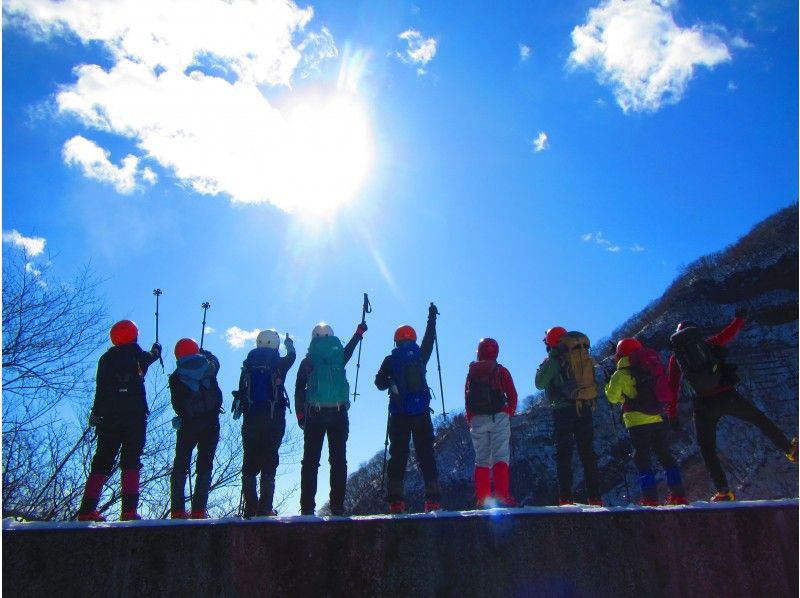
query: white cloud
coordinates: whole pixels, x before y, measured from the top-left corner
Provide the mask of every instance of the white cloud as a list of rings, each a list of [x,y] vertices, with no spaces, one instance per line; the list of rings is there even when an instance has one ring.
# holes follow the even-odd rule
[[[581,239],[585,242],[592,242],[592,241],[607,251],[614,253],[621,252],[621,247],[604,237],[603,233],[599,231],[596,233],[588,233],[581,235]]]
[[[255,329],[248,331],[242,329],[236,326],[234,326],[227,329],[225,333],[225,340],[233,349],[240,349],[247,343],[255,340],[261,329]]]
[[[67,141],[62,148],[62,154],[65,162],[71,166],[77,165],[81,167],[85,176],[102,182],[111,183],[120,194],[131,194],[137,187],[136,179],[138,172],[139,159],[131,154],[122,159],[121,166],[117,167],[109,161],[110,152],[102,148],[90,140],[78,135]],[[144,179],[152,184],[155,178],[155,173],[148,168],[142,175]]]
[[[84,126],[133,140],[143,157],[170,171],[177,179],[200,194],[227,194],[234,202],[268,202],[288,212],[328,208],[350,198],[365,179],[371,163],[372,141],[370,125],[353,76],[345,77],[347,88],[339,92],[332,86],[313,96],[294,89],[293,82],[319,69],[321,62],[339,55],[329,30],[306,31],[314,11],[285,0],[119,0],[111,2],[8,0],[4,4],[5,24],[21,26],[40,35],[76,35],[85,43],[101,43],[112,57],[109,65],[82,64],[74,69],[74,83],[62,86],[55,97],[60,114],[76,117]],[[104,177],[128,192],[131,186],[132,155],[114,167],[103,152],[91,161],[83,154],[71,155],[72,163],[83,165],[87,176]],[[423,64],[432,57],[430,46],[424,43],[408,55]],[[138,175],[146,183],[155,184],[158,178],[153,170],[145,167]],[[270,88],[280,88],[279,103],[264,96]],[[363,55],[356,65],[360,74],[368,57]]]
[[[421,33],[413,29],[409,29],[399,34],[398,38],[405,41],[407,45],[406,49],[402,52],[395,52],[395,56],[403,62],[407,64],[414,64],[418,66],[417,73],[423,76],[426,72],[425,67],[435,56],[437,51],[437,40],[432,37],[424,38]]]
[[[549,147],[548,139],[548,135],[542,131],[538,135],[532,142],[535,152],[539,152],[544,150]]]
[[[665,104],[676,103],[682,98],[696,66],[712,67],[732,59],[728,48],[719,36],[698,26],[684,29],[675,23],[671,10],[674,0],[605,0],[596,8],[589,10],[586,24],[574,27],[571,35],[574,46],[569,58],[571,68],[587,68],[595,71],[601,83],[612,86],[618,103],[624,111],[657,111]]]
[[[2,236],[3,243],[7,243],[20,248],[25,252],[28,257],[34,257],[40,255],[44,250],[47,239],[40,237],[26,237],[13,228],[11,231],[3,231]]]
[[[727,87],[728,91],[732,92],[737,90],[738,88],[737,84],[732,80],[728,82]]]
[[[638,243],[634,243],[629,249],[633,252],[641,252],[645,250],[645,248],[639,244]]]
[[[529,46],[519,43],[519,52],[520,60],[524,62],[530,58],[531,54],[531,49]]]
[[[731,45],[738,49],[748,49],[753,47],[753,44],[747,40],[747,39],[740,35],[735,35],[731,40]]]

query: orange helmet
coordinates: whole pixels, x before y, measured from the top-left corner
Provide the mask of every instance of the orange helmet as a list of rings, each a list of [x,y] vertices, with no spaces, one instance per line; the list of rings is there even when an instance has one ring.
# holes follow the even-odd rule
[[[615,360],[618,361],[623,357],[630,356],[635,351],[642,348],[641,342],[635,338],[630,337],[628,338],[623,338],[617,343],[615,355]]]
[[[557,346],[562,336],[563,336],[567,333],[566,329],[560,326],[556,326],[551,328],[546,331],[545,336],[543,340],[547,347],[553,347]]]
[[[395,330],[394,336],[394,340],[396,344],[403,341],[410,341],[415,342],[417,338],[414,328],[409,325],[402,325]]]
[[[176,343],[174,351],[176,359],[179,359],[186,356],[196,354],[200,352],[199,346],[195,340],[191,338],[182,338]]]
[[[112,325],[110,332],[111,341],[114,346],[134,343],[138,340],[138,329],[135,323],[129,320],[122,320]]]

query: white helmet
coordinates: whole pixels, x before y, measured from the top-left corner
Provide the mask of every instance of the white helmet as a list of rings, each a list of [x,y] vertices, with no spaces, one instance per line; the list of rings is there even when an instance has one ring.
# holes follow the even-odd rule
[[[316,325],[312,331],[312,337],[334,336],[333,330],[330,326],[323,322],[319,323],[321,324]]]
[[[268,329],[260,332],[257,337],[256,344],[258,348],[265,348],[278,349],[280,344],[280,337],[277,331],[273,329]]]

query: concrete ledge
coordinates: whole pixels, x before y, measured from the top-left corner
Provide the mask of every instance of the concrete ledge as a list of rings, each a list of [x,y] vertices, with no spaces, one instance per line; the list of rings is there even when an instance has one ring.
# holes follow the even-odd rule
[[[3,522],[3,590],[10,596],[351,596],[798,596],[798,500],[722,504],[699,503],[679,508],[609,508],[552,507],[396,517],[320,518],[290,517],[244,521],[230,519],[202,522],[140,522],[101,524],[48,524]]]

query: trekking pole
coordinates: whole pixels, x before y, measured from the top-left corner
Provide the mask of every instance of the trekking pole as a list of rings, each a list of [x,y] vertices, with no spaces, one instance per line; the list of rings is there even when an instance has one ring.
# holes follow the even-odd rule
[[[387,462],[387,455],[389,440],[389,431],[391,414],[389,414],[387,418],[387,424],[384,451],[381,482],[381,489],[385,488],[384,487],[385,477]]]
[[[361,348],[363,337],[359,339],[358,346],[357,368],[354,386],[353,398],[353,402],[356,402],[358,380],[360,367]],[[365,316],[367,313],[371,313],[372,309],[368,297],[367,293],[363,293],[362,318],[361,323],[365,325]]]
[[[157,288],[153,290],[153,295],[155,295],[156,299],[155,324],[155,342],[159,344],[159,298],[162,293],[161,289]],[[159,361],[161,365],[163,371],[164,369],[163,358],[159,354]]]
[[[442,405],[442,414],[445,421],[447,418],[447,414],[445,410],[443,391],[443,387],[440,360],[438,342],[438,333],[436,333],[434,337],[434,341],[437,360],[438,375],[440,384],[440,394]],[[438,309],[431,301],[431,306],[433,306],[435,310],[436,316],[440,315]]]
[[[200,348],[201,350],[203,347],[204,335],[206,324],[206,312],[211,306],[209,302],[204,302],[200,305],[203,309],[203,318],[201,335]]]

